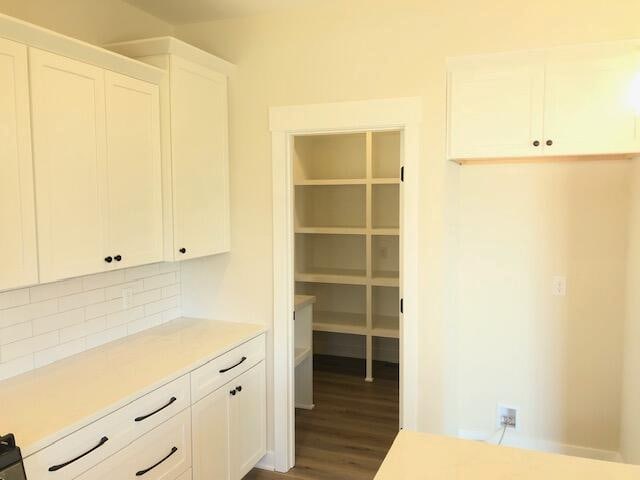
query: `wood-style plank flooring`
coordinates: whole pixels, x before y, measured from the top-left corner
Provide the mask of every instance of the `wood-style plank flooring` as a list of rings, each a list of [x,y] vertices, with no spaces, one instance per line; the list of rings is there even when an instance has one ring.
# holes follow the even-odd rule
[[[398,365],[376,362],[374,366],[374,383],[364,382],[364,361],[326,356],[314,356],[314,397],[315,409],[311,411],[296,410],[296,467],[286,474],[280,474],[255,469],[246,476],[244,480],[372,480],[399,430],[398,408],[399,402]]]

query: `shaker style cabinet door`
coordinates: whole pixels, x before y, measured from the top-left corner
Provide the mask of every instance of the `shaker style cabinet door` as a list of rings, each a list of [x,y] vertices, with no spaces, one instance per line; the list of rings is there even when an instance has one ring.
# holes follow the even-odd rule
[[[192,407],[193,479],[198,480],[214,479],[219,480],[230,480],[229,451],[229,411],[231,396],[230,391],[227,387],[222,387],[198,401]]]
[[[34,203],[29,94],[27,55],[27,46],[0,38],[0,230],[0,291],[36,283],[38,279]]]
[[[227,85],[226,76],[172,55],[170,68],[171,98],[171,124],[174,221],[174,258],[178,260],[220,253],[229,250],[228,140]]]
[[[640,114],[640,59],[638,46],[630,44],[609,45],[552,50],[548,53],[546,67],[544,138],[546,154],[553,155],[614,154],[640,151],[640,125],[638,121]]]
[[[105,229],[108,252],[114,259],[109,265],[114,269],[162,261],[163,255],[162,181],[161,174],[159,88],[155,85],[108,71],[105,74],[106,96],[107,165],[106,172],[106,196],[107,200]]]
[[[535,55],[523,55],[519,61],[500,61],[487,65],[483,61],[471,62],[459,68],[454,67],[450,69],[448,86],[449,104],[448,132],[449,152],[448,157],[452,159],[504,157],[517,157],[539,155],[542,150],[543,104],[544,94],[544,65],[542,59]]]
[[[266,380],[265,365],[263,361],[234,380],[229,387],[237,391],[230,403],[230,430],[231,480],[241,480],[260,460],[266,452]]]
[[[37,49],[30,49],[30,65],[32,96],[33,149],[35,170],[40,282],[46,282],[103,271],[106,267],[104,239],[104,180],[106,173],[105,110],[104,99],[104,71],[96,67]]]

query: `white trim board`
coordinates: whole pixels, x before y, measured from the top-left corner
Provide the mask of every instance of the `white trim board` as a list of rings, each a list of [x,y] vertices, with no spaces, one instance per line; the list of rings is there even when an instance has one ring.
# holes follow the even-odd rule
[[[294,136],[304,134],[399,129],[402,133],[402,155],[405,177],[401,199],[401,215],[402,249],[400,285],[404,302],[404,313],[400,319],[401,340],[400,347],[400,423],[403,428],[417,429],[418,367],[418,318],[419,306],[418,283],[419,248],[419,197],[418,174],[421,145],[420,130],[422,119],[422,99],[418,97],[361,101],[282,107],[271,107],[270,112],[270,127],[272,135],[274,314],[274,389],[274,463],[276,471],[287,472],[295,463],[294,372],[293,314],[294,306],[294,274],[293,167],[291,147]]]

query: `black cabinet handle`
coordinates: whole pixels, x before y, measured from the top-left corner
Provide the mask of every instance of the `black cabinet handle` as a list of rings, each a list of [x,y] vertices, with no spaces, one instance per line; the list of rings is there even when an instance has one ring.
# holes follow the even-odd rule
[[[549,146],[553,145],[553,141],[551,140],[547,140],[546,143],[547,146]]]
[[[247,360],[247,357],[243,356],[239,362],[227,368],[219,370],[219,373],[224,373],[231,370],[235,368]]]
[[[62,464],[56,465],[49,467],[48,471],[53,472],[61,469],[73,463],[91,453],[103,445],[108,441],[108,437],[104,436],[97,445],[93,447],[87,451],[76,457]]]
[[[242,386],[237,386],[236,389],[239,393],[240,392],[242,391]]]
[[[179,450],[176,446],[172,447],[171,452],[155,464],[151,466],[146,469],[136,472],[136,476],[141,476],[147,473],[155,468],[161,464],[169,458]]]
[[[108,257],[105,257],[104,261],[107,263],[111,263],[113,260],[114,259],[110,256],[106,256]]]
[[[186,252],[186,248],[182,247],[184,248],[180,248],[179,251],[181,254],[185,254]]]
[[[122,256],[120,255],[116,255],[114,258],[115,261],[120,262],[122,260]]]
[[[134,422],[139,422],[144,420],[154,415],[168,407],[176,401],[177,401],[177,397],[171,397],[167,404],[145,415],[141,416],[135,418]]]
[[[540,145],[540,141],[536,140],[533,142],[533,146],[538,147]]]
[[[237,392],[236,392],[235,388],[233,391],[232,389],[229,393],[231,394],[229,395],[235,396]]]

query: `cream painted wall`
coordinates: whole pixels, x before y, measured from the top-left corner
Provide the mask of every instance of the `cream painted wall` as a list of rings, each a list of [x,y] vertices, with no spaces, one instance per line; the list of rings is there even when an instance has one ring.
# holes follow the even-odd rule
[[[468,343],[470,323],[459,319],[458,311],[469,312],[480,299],[457,291],[457,230],[459,182],[467,188],[489,183],[506,198],[512,187],[501,183],[504,173],[495,168],[477,167],[470,178],[459,166],[444,162],[446,93],[445,60],[448,56],[640,37],[640,4],[635,0],[616,0],[614,9],[607,0],[558,0],[477,2],[468,0],[328,0],[316,8],[176,27],[176,35],[238,64],[239,70],[230,85],[232,228],[232,254],[186,263],[182,274],[187,293],[182,304],[189,313],[272,324],[272,240],[270,134],[268,127],[269,106],[419,95],[424,99],[423,162],[421,166],[421,232],[422,262],[420,291],[424,293],[420,324],[420,429],[454,434],[463,429],[484,428],[494,419],[494,398],[526,397],[520,383],[509,396],[489,355],[482,361],[495,374],[484,373],[483,392],[488,392],[479,406],[461,398],[470,390],[481,385],[457,385],[468,369],[468,361],[456,359],[461,345]],[[544,440],[562,443],[581,442],[589,446],[616,449],[616,426],[602,427],[613,414],[598,412],[597,431],[565,430],[565,425],[552,427],[547,423],[526,433],[547,436]],[[538,342],[546,329],[563,329],[554,319],[574,322],[579,309],[567,300],[566,311],[556,305],[558,300],[541,294],[538,312],[545,317],[543,330],[534,333],[532,341],[520,338],[525,352]],[[542,392],[536,413],[530,409],[529,423],[538,418],[542,410],[553,412],[575,407],[575,419],[584,416],[581,408],[551,395],[560,381],[558,376],[538,376],[535,392]],[[534,327],[529,302],[514,303],[502,312],[522,332]],[[549,275],[562,260],[576,268],[568,251],[563,259],[548,258],[534,281],[542,293]],[[533,178],[520,177],[522,188],[533,193],[545,174],[554,179],[555,165],[539,165]],[[491,282],[500,292],[505,281],[494,273],[478,271],[463,282]],[[585,353],[587,341],[581,333],[561,339],[570,344],[569,352]],[[560,355],[563,367],[585,375],[579,360]],[[527,285],[510,285],[510,294],[523,299]],[[483,319],[494,309],[484,303],[477,304]],[[610,350],[616,332],[603,334]],[[615,357],[607,363],[615,373],[619,361]],[[557,240],[569,239],[571,232],[558,233]],[[591,315],[588,320],[594,329],[598,321]],[[474,353],[485,353],[479,344]],[[592,163],[584,171],[598,169]]]
[[[518,406],[521,427],[518,433],[508,432],[506,444],[533,444],[544,440],[617,452],[619,439],[622,344],[625,310],[626,263],[631,160],[549,164],[464,166],[460,173],[460,250],[458,374],[460,429],[487,435],[496,430],[497,403]],[[566,297],[552,296],[552,280],[555,275],[567,276],[567,293]]]
[[[639,413],[640,405],[640,297],[637,293],[640,289],[640,164],[635,163],[631,173],[632,190],[629,229],[629,239],[627,299],[627,313],[625,329],[624,358],[621,425],[621,446],[620,451],[625,461],[631,463],[640,464],[640,417]]]
[[[84,41],[98,45],[131,39],[172,34],[173,26],[121,0],[0,0],[0,12]]]

